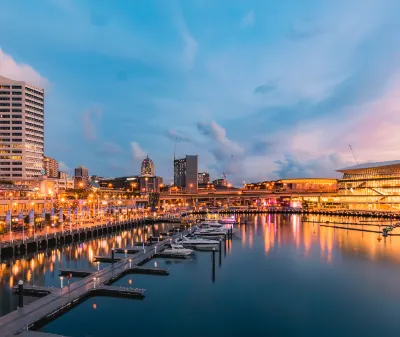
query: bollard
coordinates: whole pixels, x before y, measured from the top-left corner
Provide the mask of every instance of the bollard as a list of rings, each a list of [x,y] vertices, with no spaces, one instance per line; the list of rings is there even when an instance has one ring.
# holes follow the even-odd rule
[[[114,256],[115,252],[113,247],[111,253],[112,257],[111,255],[112,259],[111,258],[112,262],[113,264],[114,262]]]
[[[219,267],[221,267],[222,261],[222,238],[220,238],[219,243]]]
[[[225,234],[224,248],[224,255],[226,258],[227,244],[226,236]]]
[[[23,307],[23,282],[21,279],[18,283],[18,295],[19,293],[18,300],[18,307],[21,308]]]
[[[214,284],[215,280],[215,248],[213,248],[212,255],[212,281]]]
[[[125,250],[124,253],[125,251],[125,259],[127,256],[127,252],[129,251]]]
[[[155,246],[154,249],[154,253],[157,254],[157,246]]]
[[[63,288],[63,276],[60,277],[61,289]]]
[[[96,286],[96,277],[94,277],[93,280],[93,287],[95,290]]]
[[[132,268],[132,260],[130,257],[129,262],[129,268]]]
[[[100,267],[100,262],[98,260],[97,265],[98,268],[97,269],[99,272],[100,268],[99,265]]]

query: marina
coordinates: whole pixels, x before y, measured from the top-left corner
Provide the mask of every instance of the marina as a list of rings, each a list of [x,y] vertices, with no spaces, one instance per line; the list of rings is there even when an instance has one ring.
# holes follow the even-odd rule
[[[113,331],[130,331],[127,324],[131,321],[127,313],[133,312],[134,320],[145,323],[136,328],[139,333],[146,333],[146,326],[152,321],[145,314],[155,305],[162,314],[154,314],[159,325],[152,327],[152,333],[162,333],[162,327],[175,317],[194,310],[203,317],[213,316],[223,308],[214,301],[220,301],[230,308],[221,318],[228,321],[230,315],[238,315],[239,303],[246,303],[238,287],[242,284],[252,284],[247,288],[246,296],[253,296],[266,286],[265,295],[254,301],[253,317],[245,313],[244,318],[254,332],[267,331],[272,334],[292,335],[293,331],[274,324],[274,308],[282,298],[296,297],[308,311],[310,315],[325,320],[325,314],[314,311],[311,288],[324,298],[328,313],[338,305],[336,297],[323,295],[314,281],[305,274],[311,264],[315,265],[326,286],[335,294],[339,286],[343,287],[344,280],[338,280],[333,266],[340,267],[351,279],[354,262],[358,265],[358,271],[364,265],[373,263],[368,254],[379,248],[380,255],[373,257],[390,261],[388,265],[377,264],[393,276],[397,273],[394,268],[400,261],[400,245],[395,236],[384,238],[385,243],[377,241],[376,233],[348,231],[325,226],[342,220],[331,218],[311,218],[303,222],[298,215],[263,215],[238,219],[247,224],[235,226],[236,232],[220,241],[210,250],[193,251],[189,256],[169,254],[163,254],[163,250],[181,241],[191,239],[181,232],[144,248],[139,246],[137,253],[125,255],[126,247],[131,247],[134,242],[147,240],[137,240],[136,236],[120,242],[118,247],[109,247],[108,253],[92,254],[93,264],[54,268],[55,275],[64,276],[62,289],[56,286],[24,285],[28,300],[36,288],[39,297],[17,310],[0,318],[1,332],[18,327],[14,332],[26,332],[27,327],[41,333],[48,333],[60,336],[82,337],[94,331],[96,336],[108,336]],[[242,335],[246,325],[239,323],[237,330],[232,326],[224,326],[224,331],[234,336]],[[220,329],[213,323],[210,327],[204,326],[192,335],[212,334]],[[314,334],[313,325],[304,324],[299,326],[302,333]],[[296,314],[288,302],[285,306],[290,319],[296,321]],[[85,326],[76,326],[73,322],[84,313],[86,322]],[[115,255],[114,261],[100,262],[95,262],[96,255],[112,259],[112,251]],[[268,313],[269,327],[261,325],[260,314]],[[290,281],[283,281],[288,276],[296,279],[298,284],[295,288]],[[296,291],[299,286],[308,296],[307,301]],[[168,310],[170,296],[174,296],[174,310]],[[326,336],[334,336],[339,332],[333,325],[329,325],[333,333]],[[18,301],[18,285],[13,285],[14,296]],[[357,259],[344,260],[340,257],[343,253]],[[280,264],[289,265],[291,269],[281,272]],[[378,325],[369,323],[365,329],[378,329]],[[367,273],[385,284],[380,275]],[[357,247],[361,254],[348,249],[349,245]],[[383,315],[394,308],[383,306]],[[375,293],[369,293],[371,300],[376,301]],[[116,241],[118,236],[113,235],[107,240]],[[187,329],[191,326],[183,322],[181,327]],[[261,269],[257,267],[260,261],[266,266]],[[346,294],[349,303],[354,295]],[[71,275],[71,282],[67,284],[67,275]],[[137,232],[142,229],[137,228],[127,230]],[[238,267],[241,271],[242,277],[235,271]],[[199,294],[208,294],[203,300]],[[376,311],[371,311],[374,316],[379,316]],[[159,233],[165,227],[158,226]],[[335,285],[330,278],[340,283]],[[360,223],[357,218],[352,224]],[[380,296],[386,296],[384,291]]]
[[[7,337],[20,333],[24,330],[29,330],[35,326],[54,317],[67,308],[89,296],[110,296],[127,298],[131,297],[136,298],[143,298],[145,290],[119,287],[112,286],[103,284],[110,283],[110,279],[115,280],[120,278],[134,266],[152,257],[153,251],[140,253],[132,259],[122,259],[119,261],[113,261],[111,266],[91,274],[91,278],[86,277],[82,281],[78,281],[71,285],[58,289],[46,292],[45,288],[32,286],[27,287],[25,291],[21,289],[15,288],[21,298],[25,294],[39,293],[43,294],[43,298],[36,301],[26,307],[22,307],[6,316],[0,317],[0,327],[1,336]],[[161,252],[164,248],[164,245],[169,241],[167,239],[155,245]]]

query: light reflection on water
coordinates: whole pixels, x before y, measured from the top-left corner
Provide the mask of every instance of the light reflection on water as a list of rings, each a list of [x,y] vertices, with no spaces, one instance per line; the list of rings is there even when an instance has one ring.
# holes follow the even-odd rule
[[[90,299],[46,326],[41,330],[74,337],[119,335],[131,337],[133,326],[135,334],[145,334],[150,331],[155,335],[173,336],[179,331],[190,331],[191,336],[217,335],[236,336],[251,334],[278,336],[397,336],[400,329],[400,322],[396,319],[400,306],[400,292],[397,287],[400,276],[400,237],[391,237],[378,241],[378,234],[325,227],[309,221],[314,220],[324,225],[328,221],[359,224],[359,219],[312,216],[268,214],[245,218],[249,225],[241,225],[231,244],[227,246],[227,253],[220,268],[217,263],[215,283],[212,282],[210,252],[196,252],[193,258],[187,261],[158,259],[147,262],[149,267],[170,268],[170,275],[166,277],[145,275],[128,275],[116,282],[116,286],[147,288],[145,300],[139,301],[99,297]],[[122,239],[103,238],[59,251],[37,254],[36,259],[18,261],[2,270],[2,291],[7,288],[10,281],[15,282],[25,273],[25,278],[42,278],[37,284],[55,284],[59,283],[57,271],[61,266],[82,269],[89,268],[96,269],[97,265],[90,262],[90,254],[99,255],[106,254],[115,245],[128,246],[134,236],[136,242],[146,231],[138,230],[134,233],[129,232],[116,236]],[[84,314],[85,325],[74,325]],[[196,329],[191,325],[199,319],[207,324],[196,324]]]
[[[111,248],[132,247],[134,242],[146,239],[151,235],[158,236],[159,231],[163,232],[173,227],[173,224],[157,224],[153,226],[149,226],[144,235],[142,228],[137,228],[118,233],[111,236],[90,239],[84,242],[79,242],[66,246],[50,249],[33,254],[14,260],[4,260],[0,262],[0,317],[17,308],[17,297],[11,294],[11,289],[19,280],[23,280],[25,284],[61,287],[61,282],[58,270],[64,268],[96,270],[108,265],[106,264],[99,264],[93,261],[95,255],[111,255]],[[25,304],[35,300],[34,298],[25,297]],[[73,278],[69,282],[74,282],[79,279]],[[65,286],[67,281],[63,280]]]
[[[145,300],[139,301],[99,297],[90,299],[44,327],[42,331],[78,337],[90,335],[103,337],[117,334],[121,336],[131,336],[133,330],[136,335],[148,334],[151,328],[151,335],[173,336],[180,332],[192,336],[244,336],[248,335],[269,336],[398,336],[400,321],[396,319],[400,306],[400,292],[397,287],[400,276],[400,237],[391,237],[378,241],[378,234],[322,227],[298,215],[287,216],[269,214],[248,218],[248,226],[242,225],[223,256],[221,268],[217,263],[215,282],[213,282],[210,252],[195,252],[193,258],[186,260],[155,259],[146,263],[149,267],[170,268],[170,275],[166,277],[146,275],[128,275],[115,282],[115,286],[146,288]],[[85,326],[78,326],[73,324],[85,314]],[[326,223],[327,218],[315,216],[307,218]],[[351,222],[358,223],[359,219],[335,219],[339,222]]]

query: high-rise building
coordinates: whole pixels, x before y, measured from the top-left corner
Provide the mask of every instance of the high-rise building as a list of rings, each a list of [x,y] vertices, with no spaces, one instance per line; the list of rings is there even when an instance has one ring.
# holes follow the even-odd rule
[[[59,173],[58,170],[58,163],[55,159],[48,157],[45,156],[44,159],[44,167],[45,173],[48,178],[58,178]]]
[[[198,189],[198,155],[186,155],[186,157],[182,159],[174,159],[174,185],[189,193],[196,193]]]
[[[65,172],[59,171],[58,174],[58,178],[61,179],[66,179],[68,178],[68,174]]]
[[[16,81],[0,76],[0,178],[13,179],[17,179],[36,178],[45,174],[43,167],[44,151],[44,90],[29,84],[23,81]]]
[[[75,174],[74,178],[75,184],[75,188],[80,188],[87,187],[87,186],[89,182],[89,176],[88,169],[85,167],[81,165],[79,167],[75,168]]]
[[[210,181],[210,177],[209,173],[205,172],[199,172],[198,175],[198,184],[208,184]]]
[[[152,160],[147,156],[142,162],[141,167],[141,175],[144,176],[154,176],[154,164]]]

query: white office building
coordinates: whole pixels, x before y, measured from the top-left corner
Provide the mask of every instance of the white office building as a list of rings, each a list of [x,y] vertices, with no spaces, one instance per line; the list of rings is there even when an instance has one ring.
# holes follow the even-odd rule
[[[0,179],[16,180],[37,178],[45,174],[43,165],[44,153],[44,90],[22,81],[17,81],[6,78],[0,75]]]

